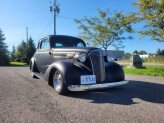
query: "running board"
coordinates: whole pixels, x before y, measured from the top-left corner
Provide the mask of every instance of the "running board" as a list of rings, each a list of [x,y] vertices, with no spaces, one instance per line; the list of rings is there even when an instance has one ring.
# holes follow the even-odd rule
[[[45,78],[45,75],[42,74],[37,72],[32,72],[32,74],[33,74],[39,78],[40,79],[47,83],[48,83]]]

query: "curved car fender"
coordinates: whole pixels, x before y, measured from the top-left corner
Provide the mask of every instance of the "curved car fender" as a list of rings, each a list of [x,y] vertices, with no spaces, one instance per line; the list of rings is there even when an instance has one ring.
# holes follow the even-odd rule
[[[79,85],[80,83],[80,76],[83,75],[92,75],[92,72],[83,66],[72,60],[60,60],[62,61],[58,61],[50,65],[47,70],[45,76],[45,80],[49,83],[47,84],[52,85],[52,78],[53,74],[55,71],[56,70],[60,71],[61,72],[63,76],[62,76],[64,81],[66,85]]]
[[[106,77],[105,81],[112,82],[117,82],[125,80],[125,77],[123,69],[120,65],[115,62],[109,62],[111,63],[106,63],[105,68],[106,73]]]
[[[30,61],[30,70],[33,72],[38,72],[36,65],[35,67],[36,62],[35,64],[35,58],[33,56]]]

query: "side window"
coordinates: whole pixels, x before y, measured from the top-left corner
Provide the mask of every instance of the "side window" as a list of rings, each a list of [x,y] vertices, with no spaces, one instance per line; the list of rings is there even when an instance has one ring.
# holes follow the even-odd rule
[[[46,39],[42,40],[40,49],[41,48],[42,49],[49,49],[50,47],[50,45],[49,40],[48,42]]]
[[[55,43],[56,47],[63,47],[63,44],[61,43],[56,43],[56,45]]]
[[[77,47],[85,47],[83,43],[79,42],[77,45]]]

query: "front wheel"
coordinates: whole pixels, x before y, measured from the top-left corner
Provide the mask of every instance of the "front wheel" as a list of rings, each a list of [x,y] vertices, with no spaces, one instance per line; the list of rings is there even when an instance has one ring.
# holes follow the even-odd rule
[[[55,90],[58,94],[65,94],[67,91],[67,87],[65,83],[64,82],[62,75],[59,71],[55,71],[53,77],[53,86]]]

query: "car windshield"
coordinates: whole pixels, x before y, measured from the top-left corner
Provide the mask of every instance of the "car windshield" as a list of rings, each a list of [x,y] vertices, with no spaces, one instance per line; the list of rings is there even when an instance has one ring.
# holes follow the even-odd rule
[[[54,36],[56,37],[52,37],[51,40],[51,46],[52,48],[63,47],[85,47],[86,46],[83,40],[82,40],[78,38],[63,36]]]

